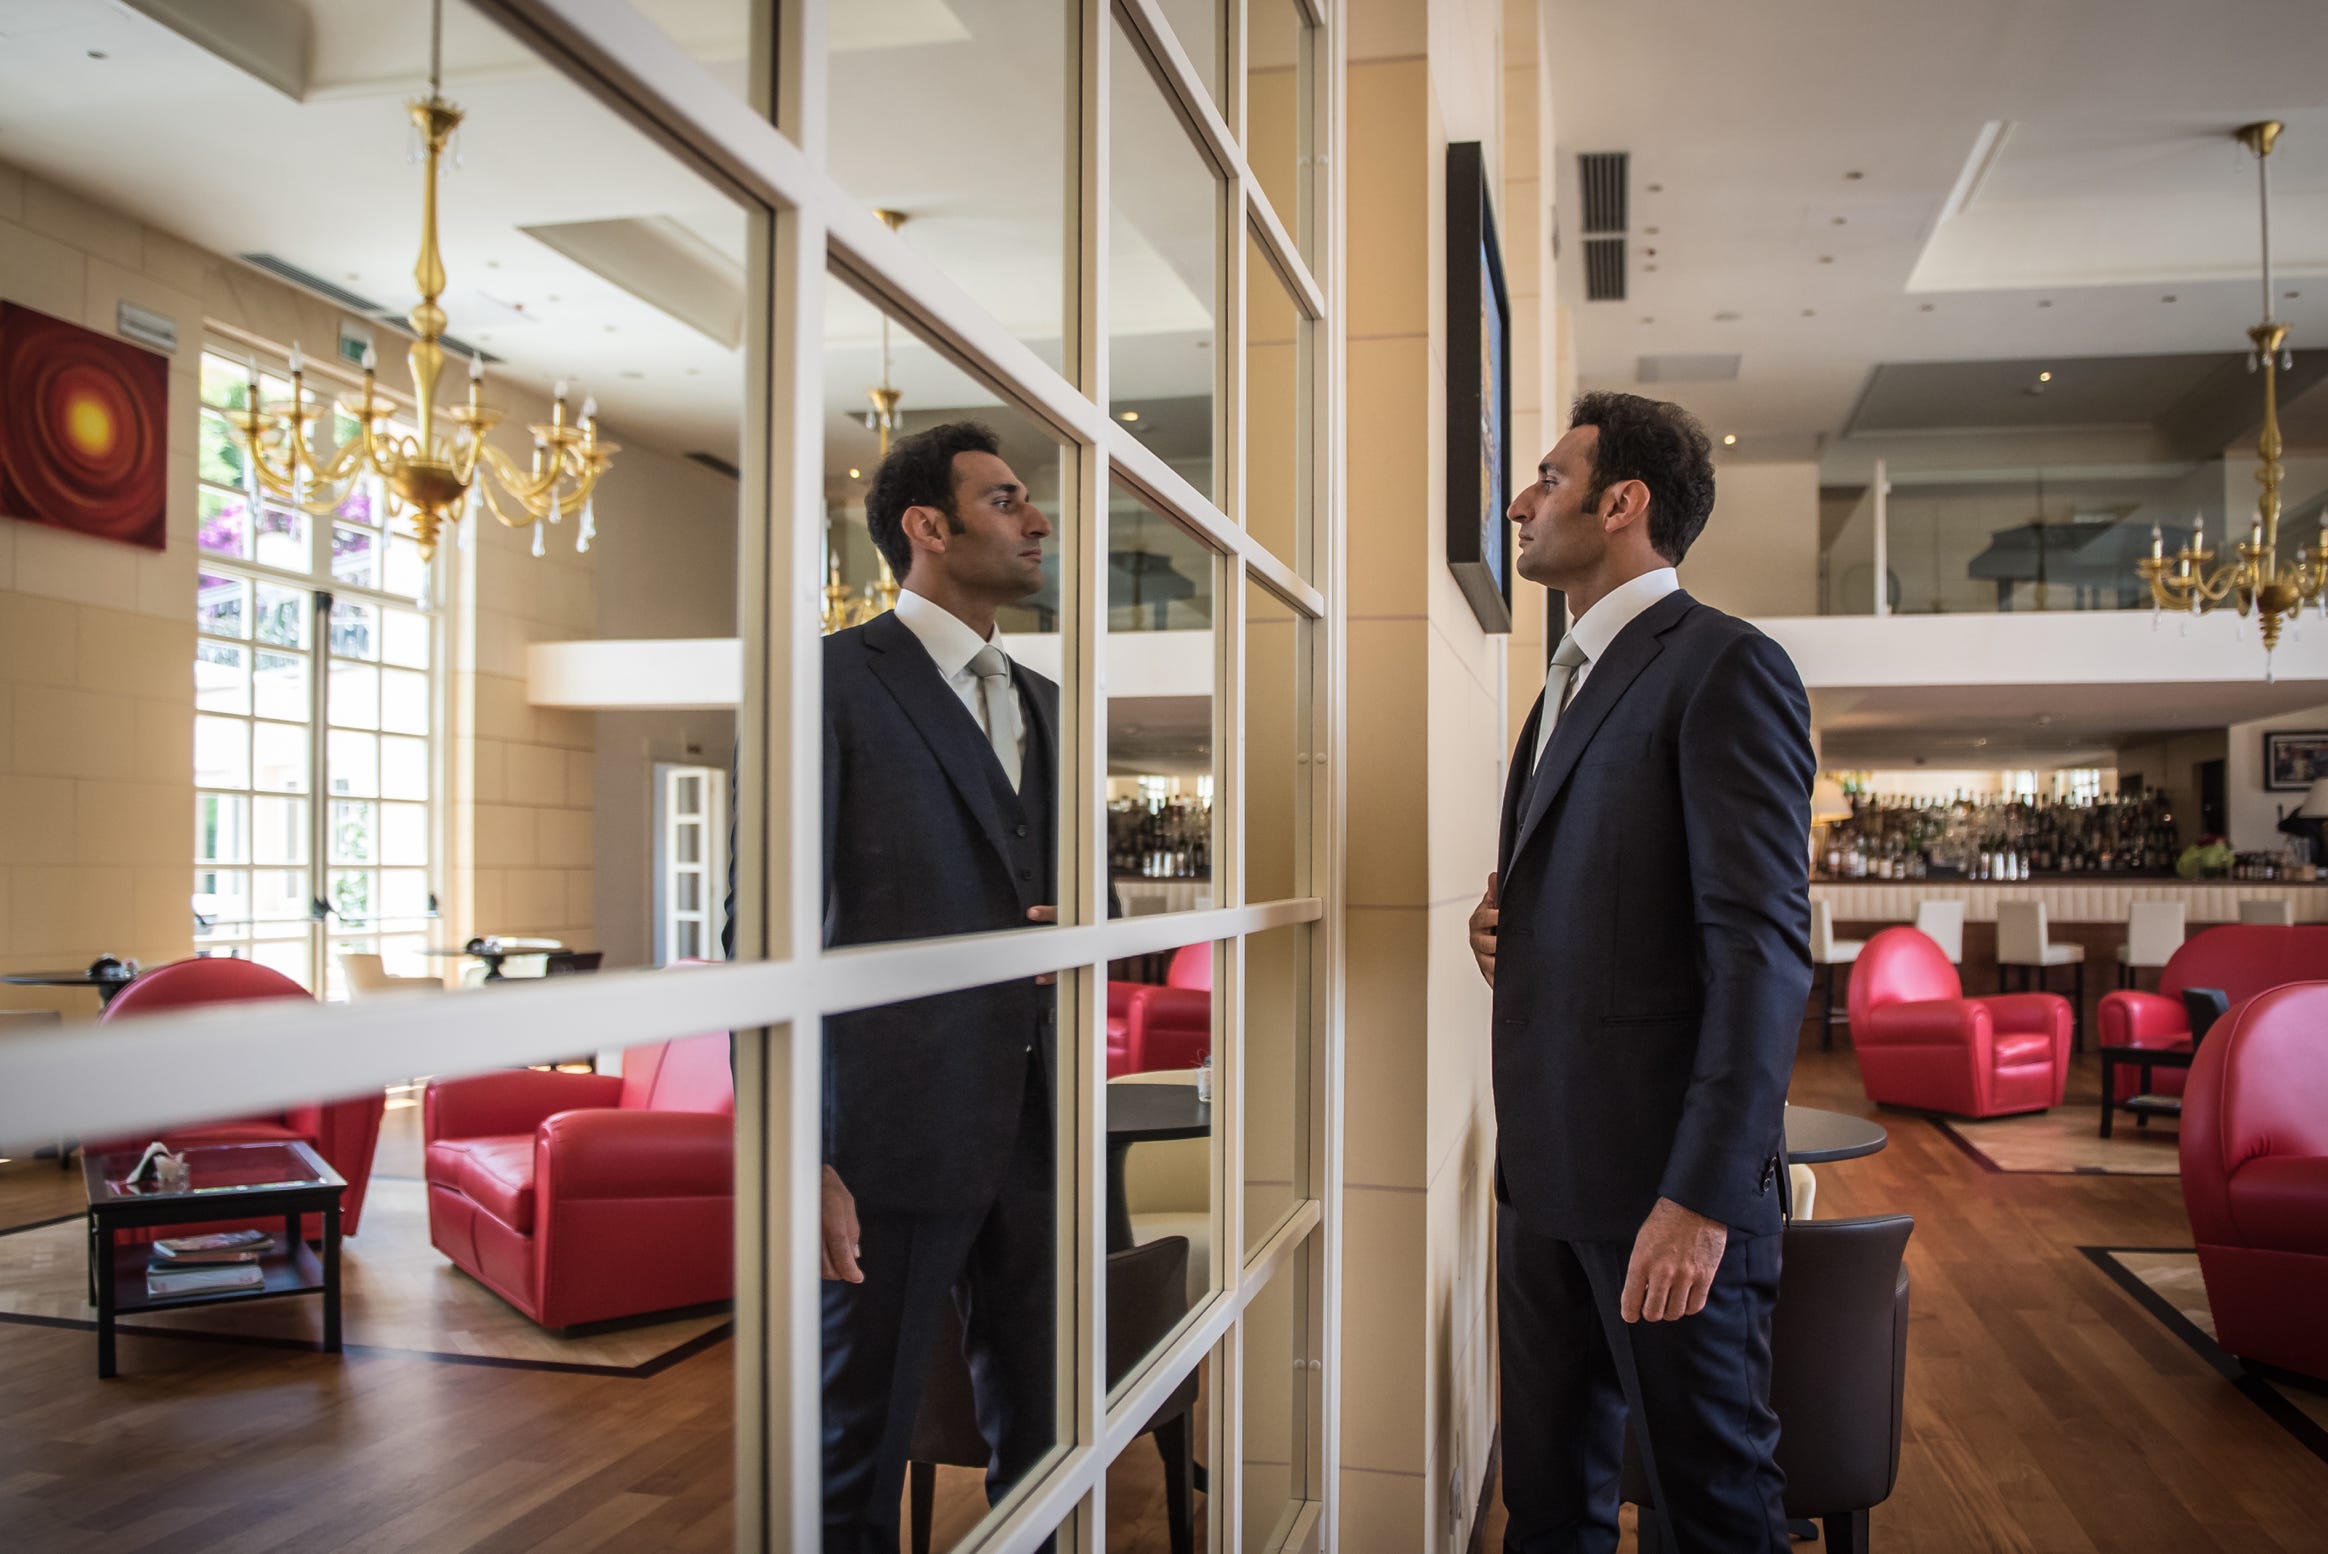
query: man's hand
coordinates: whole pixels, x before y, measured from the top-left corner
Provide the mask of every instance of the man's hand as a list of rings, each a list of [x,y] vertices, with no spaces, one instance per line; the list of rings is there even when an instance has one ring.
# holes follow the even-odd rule
[[[1623,1321],[1670,1321],[1697,1314],[1704,1307],[1726,1246],[1727,1228],[1722,1222],[1699,1215],[1670,1200],[1659,1198],[1637,1236],[1621,1297],[1620,1308]]]
[[[1499,874],[1491,871],[1482,900],[1469,919],[1469,942],[1483,976],[1492,989],[1495,981],[1495,967],[1498,938],[1499,904]]]
[[[864,1275],[858,1261],[861,1252],[859,1223],[853,1196],[830,1165],[822,1168],[820,1204],[821,1279],[853,1283],[864,1283]]]
[[[1054,905],[1045,905],[1028,908],[1027,917],[1030,922],[1038,924],[1056,924],[1058,917],[1058,908]],[[1057,973],[1043,973],[1036,978],[1037,985],[1044,986],[1056,985]]]

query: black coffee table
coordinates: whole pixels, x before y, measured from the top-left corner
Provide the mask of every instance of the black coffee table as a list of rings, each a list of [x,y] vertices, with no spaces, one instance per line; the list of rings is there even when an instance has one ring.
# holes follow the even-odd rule
[[[1881,1151],[1889,1141],[1886,1129],[1872,1119],[1853,1114],[1787,1104],[1784,1109],[1784,1131],[1786,1159],[1794,1164],[1820,1164],[1863,1157]]]
[[[1112,1083],[1107,1086],[1107,1251],[1125,1251],[1134,1245],[1124,1179],[1126,1157],[1132,1144],[1208,1137],[1211,1130],[1211,1103],[1198,1101],[1194,1084],[1134,1084]]]
[[[119,1180],[138,1163],[139,1153],[84,1154],[83,1169],[88,1198],[89,1295],[98,1315],[98,1376],[106,1379],[116,1374],[116,1318],[127,1313],[236,1303],[279,1296],[321,1293],[324,1306],[323,1351],[341,1352],[339,1213],[346,1182],[302,1140],[194,1146],[182,1152],[191,1170],[186,1186],[167,1192],[150,1180],[130,1187]],[[277,1217],[283,1216],[282,1244],[259,1261],[264,1283],[255,1287],[166,1296],[148,1295],[146,1282],[152,1243],[115,1244],[114,1231],[132,1228],[196,1225]],[[300,1239],[302,1217],[319,1213],[324,1231],[320,1253]]]
[[[2101,1063],[2100,1138],[2112,1138],[2115,1114],[2121,1109],[2135,1114],[2138,1126],[2145,1127],[2152,1116],[2180,1117],[2182,1109],[2181,1098],[2150,1094],[2153,1069],[2161,1068],[2189,1070],[2195,1060],[2196,1048],[2162,1049],[2103,1044],[2096,1049]],[[2134,1066],[2139,1072],[2138,1093],[2121,1102],[2114,1095],[2116,1073],[2123,1066]]]
[[[0,982],[22,986],[73,987],[94,989],[100,995],[101,1007],[109,1005],[116,996],[133,982],[138,974],[134,971],[119,975],[97,975],[84,968],[76,970],[38,971],[11,973],[0,977]]]

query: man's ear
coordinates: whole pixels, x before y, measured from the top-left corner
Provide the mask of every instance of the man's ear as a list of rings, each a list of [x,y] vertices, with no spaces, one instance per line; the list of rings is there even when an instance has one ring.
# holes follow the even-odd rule
[[[902,516],[901,525],[909,543],[920,542],[915,548],[924,548],[943,553],[946,549],[950,528],[943,514],[936,508],[925,505],[908,506]]]
[[[1625,480],[1611,484],[1607,494],[1607,509],[1603,516],[1604,532],[1613,535],[1627,527],[1646,522],[1649,493],[1644,483],[1638,480]]]

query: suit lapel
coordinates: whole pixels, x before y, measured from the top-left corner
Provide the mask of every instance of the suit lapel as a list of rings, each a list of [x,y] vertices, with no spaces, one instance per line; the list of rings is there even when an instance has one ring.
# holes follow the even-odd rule
[[[1625,690],[1662,651],[1662,637],[1695,604],[1684,591],[1677,590],[1652,604],[1621,631],[1600,660],[1592,665],[1587,678],[1556,725],[1537,770],[1509,857],[1515,860],[1538,829],[1583,752]]]
[[[1533,709],[1522,729],[1510,763],[1499,828],[1499,873],[1508,872],[1522,818],[1522,800],[1528,791],[1528,778],[1533,765],[1533,756],[1545,705],[1544,695],[1540,692]]]
[[[1003,774],[974,719],[953,692],[911,630],[891,614],[883,614],[862,629],[873,672],[906,714],[906,719],[929,748],[997,854],[1008,857],[1007,834],[997,790],[1004,787]]]

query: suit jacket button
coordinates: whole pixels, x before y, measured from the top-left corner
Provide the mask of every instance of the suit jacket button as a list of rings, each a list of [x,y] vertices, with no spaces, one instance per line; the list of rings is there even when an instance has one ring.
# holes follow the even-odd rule
[[[1019,824],[1015,829],[1015,835],[1023,839],[1029,835],[1029,827],[1025,824]]]
[[[1035,872],[1031,869],[1020,869],[1019,876],[1022,881],[1033,881]]]

